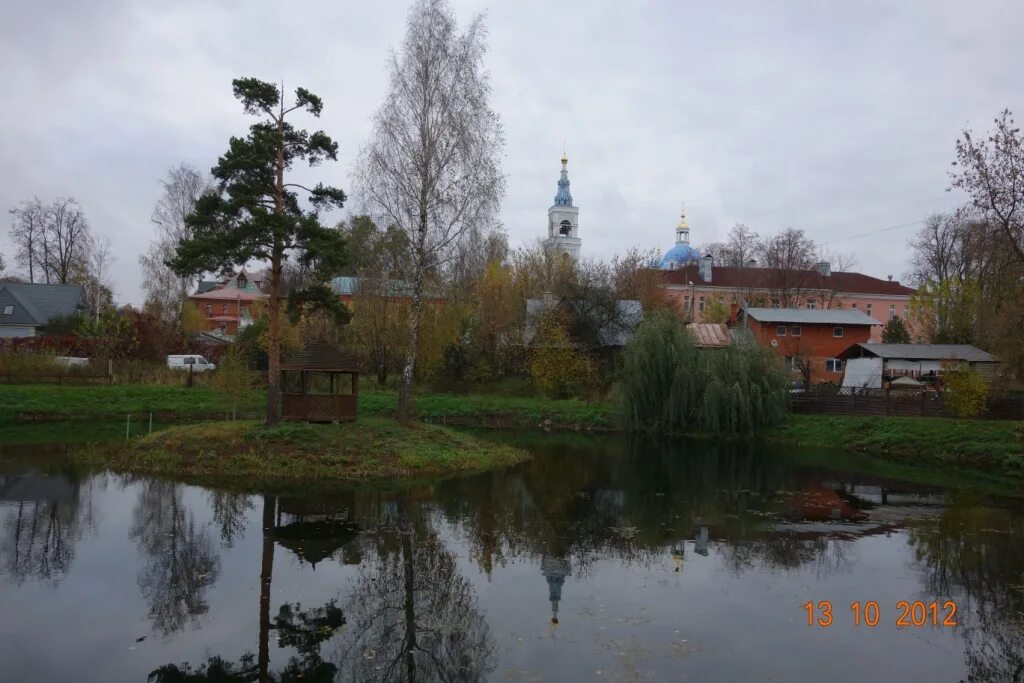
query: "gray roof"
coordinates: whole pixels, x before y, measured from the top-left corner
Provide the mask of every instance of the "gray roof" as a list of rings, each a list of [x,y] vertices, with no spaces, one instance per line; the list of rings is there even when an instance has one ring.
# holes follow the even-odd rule
[[[212,290],[220,286],[221,282],[215,281],[202,280],[198,282],[196,294],[201,294]]]
[[[747,308],[746,312],[753,319],[759,322],[770,323],[814,324],[835,325],[882,325],[878,321],[859,310],[842,308],[828,309],[770,308]]]
[[[848,351],[858,348],[869,354],[880,358],[891,359],[930,360],[940,360],[947,359],[971,362],[998,362],[997,358],[986,352],[973,346],[964,344],[911,344],[859,343],[854,345]]]
[[[0,325],[43,326],[55,317],[71,315],[84,308],[84,288],[80,285],[53,285],[34,283],[0,283]],[[10,316],[2,313],[7,306],[13,306],[13,312]]]

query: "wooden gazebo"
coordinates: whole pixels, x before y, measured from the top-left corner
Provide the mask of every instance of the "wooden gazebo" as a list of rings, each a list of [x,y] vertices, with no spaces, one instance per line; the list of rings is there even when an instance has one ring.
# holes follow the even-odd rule
[[[353,421],[357,419],[358,385],[359,365],[356,358],[323,341],[311,343],[281,364],[282,419],[292,421],[326,422]]]

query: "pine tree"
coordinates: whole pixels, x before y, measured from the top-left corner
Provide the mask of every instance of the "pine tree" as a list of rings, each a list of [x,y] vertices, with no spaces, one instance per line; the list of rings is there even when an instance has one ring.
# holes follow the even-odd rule
[[[882,333],[882,343],[904,344],[911,343],[910,334],[901,317],[897,316],[892,316],[883,328]]]
[[[245,138],[231,137],[228,150],[211,171],[217,185],[216,191],[205,194],[196,203],[195,212],[186,219],[193,234],[178,243],[176,256],[168,264],[180,275],[214,271],[256,260],[269,262],[268,292],[268,363],[266,424],[277,424],[279,417],[279,392],[284,263],[290,256],[311,274],[306,287],[288,292],[288,302],[293,313],[306,304],[328,309],[344,320],[348,313],[326,283],[343,267],[346,255],[343,233],[320,224],[319,211],[342,206],[346,196],[340,189],[319,184],[311,188],[285,181],[285,175],[297,161],[316,166],[325,159],[337,160],[337,144],[322,131],[310,132],[294,128],[285,118],[294,111],[304,111],[318,118],[322,109],[322,100],[304,88],[296,88],[294,103],[285,108],[283,87],[251,78],[233,80],[234,96],[242,102],[245,113],[262,117]],[[301,206],[298,191],[304,192],[311,208]]]

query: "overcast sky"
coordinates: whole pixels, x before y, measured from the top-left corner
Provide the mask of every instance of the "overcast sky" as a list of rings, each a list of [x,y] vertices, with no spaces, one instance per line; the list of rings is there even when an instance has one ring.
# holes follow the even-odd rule
[[[460,24],[480,10],[487,13],[494,106],[505,123],[508,189],[501,217],[514,247],[544,235],[565,142],[585,256],[606,258],[631,246],[669,248],[683,201],[695,244],[723,238],[734,223],[742,222],[763,234],[798,226],[819,242],[831,242],[921,219],[961,200],[945,191],[954,142],[964,126],[986,131],[999,110],[1009,107],[1024,116],[1024,2],[938,2],[608,2],[592,0],[455,1]],[[324,98],[321,126],[340,143],[339,163],[323,166],[317,177],[348,190],[353,158],[370,131],[370,119],[385,94],[387,54],[403,37],[407,2],[338,2],[44,0],[6,5],[0,27],[0,207],[6,209],[29,197],[73,196],[80,201],[95,232],[113,239],[117,302],[140,304],[142,296],[138,258],[153,237],[150,217],[166,168],[184,161],[205,170],[214,164],[231,134],[243,134],[250,122],[231,95],[231,78],[244,75],[306,87]],[[909,227],[829,245],[856,256],[857,269],[881,277],[906,272]],[[7,214],[1,214],[0,251],[11,261]]]

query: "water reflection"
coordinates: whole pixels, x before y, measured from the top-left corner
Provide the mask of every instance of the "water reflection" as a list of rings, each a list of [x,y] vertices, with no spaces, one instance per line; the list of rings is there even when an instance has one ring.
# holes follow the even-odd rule
[[[155,637],[137,646],[140,656],[125,657],[121,640],[108,648],[93,680],[210,681],[406,681],[565,680],[592,677],[601,667],[621,667],[604,677],[730,680],[761,671],[780,679],[799,677],[786,653],[797,648],[832,658],[815,662],[834,680],[862,680],[866,632],[839,621],[822,642],[800,622],[799,604],[850,585],[860,599],[882,599],[883,586],[908,600],[953,597],[961,605],[957,629],[916,631],[905,636],[889,625],[871,660],[895,670],[907,657],[937,672],[976,682],[1020,681],[1024,675],[1024,513],[1017,503],[833,471],[750,448],[637,441],[569,444],[554,439],[532,444],[538,458],[517,468],[401,489],[362,488],[284,497],[206,490],[171,481],[127,478],[108,488],[108,478],[45,468],[16,468],[0,476],[0,597],[15,596],[33,582],[46,589],[32,598],[42,615],[49,590],[60,609],[74,599],[85,612],[110,609],[81,590],[60,592],[77,571],[76,552],[99,545],[137,578],[134,597],[112,575],[105,595],[121,595],[127,621],[144,615]],[[10,641],[21,630],[0,625],[0,660],[33,666]],[[51,650],[45,656],[58,660],[53,678],[74,677],[75,664]],[[124,523],[108,536],[98,513]],[[62,625],[39,618],[39,632]],[[744,655],[721,657],[739,642]],[[94,585],[106,580],[94,570],[86,578]],[[730,603],[728,590],[747,596]],[[65,634],[89,643],[84,633]]]
[[[343,608],[349,625],[339,644],[337,657],[343,680],[366,681],[483,681],[494,668],[495,647],[487,621],[479,608],[471,583],[458,571],[454,557],[432,526],[428,506],[410,503],[408,495],[403,495],[386,508],[374,533],[362,537],[365,557]]]
[[[140,591],[149,605],[149,617],[155,630],[164,636],[179,631],[188,623],[199,624],[198,619],[209,610],[204,594],[218,579],[220,568],[220,557],[216,554],[209,529],[196,524],[194,513],[182,501],[184,486],[173,482],[149,479],[140,482],[138,497],[133,513],[130,538],[135,541],[144,558],[137,580]]]
[[[0,474],[0,575],[7,574],[18,583],[31,579],[58,584],[70,569],[74,559],[76,542],[97,523],[92,496],[95,486],[103,486],[103,479],[90,478],[85,482],[78,478],[59,471],[45,472],[30,470]]]

